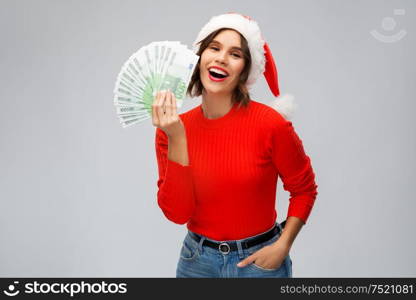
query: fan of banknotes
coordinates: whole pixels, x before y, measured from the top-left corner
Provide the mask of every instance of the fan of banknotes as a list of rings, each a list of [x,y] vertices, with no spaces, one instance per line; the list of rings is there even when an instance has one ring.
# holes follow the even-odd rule
[[[141,48],[126,61],[118,74],[114,90],[114,102],[120,122],[124,128],[152,117],[152,103],[157,92],[163,90],[169,90],[174,93],[177,100],[177,107],[181,107],[186,94],[186,91],[191,77],[200,56],[198,56],[184,45],[177,41],[161,41],[157,42],[153,42]]]

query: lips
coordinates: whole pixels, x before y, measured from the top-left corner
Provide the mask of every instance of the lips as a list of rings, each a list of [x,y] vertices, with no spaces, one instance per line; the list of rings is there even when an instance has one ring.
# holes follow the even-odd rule
[[[221,82],[225,80],[229,75],[229,73],[224,69],[220,67],[214,66],[209,68],[208,69],[208,75],[211,80],[217,82]]]

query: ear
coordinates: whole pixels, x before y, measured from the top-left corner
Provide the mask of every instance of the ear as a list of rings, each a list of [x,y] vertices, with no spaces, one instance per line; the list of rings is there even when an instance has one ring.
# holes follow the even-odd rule
[[[284,95],[279,97],[271,102],[269,105],[270,106],[280,113],[286,120],[292,119],[294,113],[298,106],[294,101],[294,96],[290,94],[286,94]]]

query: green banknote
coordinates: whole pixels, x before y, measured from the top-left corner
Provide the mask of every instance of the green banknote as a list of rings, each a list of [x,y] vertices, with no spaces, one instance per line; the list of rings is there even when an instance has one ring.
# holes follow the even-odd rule
[[[152,117],[152,105],[157,92],[163,90],[171,90],[174,94],[177,101],[177,107],[181,107],[186,96],[186,92],[189,82],[199,58],[199,57],[190,50],[184,45],[177,41],[162,41],[158,42],[153,42],[141,48],[128,58],[122,67],[117,77],[114,89],[114,104],[116,108],[116,112],[123,127],[127,127]]]

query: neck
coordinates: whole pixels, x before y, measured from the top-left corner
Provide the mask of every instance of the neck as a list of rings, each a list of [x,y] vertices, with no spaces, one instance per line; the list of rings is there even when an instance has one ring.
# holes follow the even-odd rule
[[[231,102],[232,94],[218,94],[208,93],[204,90],[202,94],[202,108],[204,116],[209,119],[214,119],[219,118],[225,115],[229,112],[232,107],[232,100]]]

